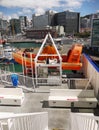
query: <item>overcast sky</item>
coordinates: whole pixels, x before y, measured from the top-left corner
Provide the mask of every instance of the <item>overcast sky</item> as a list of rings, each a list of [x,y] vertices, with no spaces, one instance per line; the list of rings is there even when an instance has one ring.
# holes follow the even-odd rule
[[[99,12],[99,0],[0,0],[0,17],[2,17],[6,19],[15,18],[17,18],[22,15],[24,15],[28,16],[31,20],[32,14],[36,13],[37,14],[42,14],[46,11],[49,10],[53,10],[57,12],[60,12],[68,10],[76,12],[80,12],[81,17],[82,16],[93,13]]]

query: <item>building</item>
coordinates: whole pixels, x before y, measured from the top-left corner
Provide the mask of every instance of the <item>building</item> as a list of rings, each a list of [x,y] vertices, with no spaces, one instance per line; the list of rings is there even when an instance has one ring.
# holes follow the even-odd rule
[[[64,12],[60,12],[55,14],[54,17],[54,25],[57,26],[58,25],[63,26],[66,34],[71,34],[78,33],[79,32],[80,18],[80,13],[65,11]]]
[[[37,39],[41,39],[45,38],[46,34],[50,33],[52,36],[52,37],[56,38],[57,36],[56,30],[52,29],[34,29],[30,30],[27,30],[26,33],[26,37],[28,38]]]
[[[91,42],[91,46],[94,47],[98,47],[99,49],[99,18],[95,18],[97,19],[93,19],[92,26],[92,31]]]
[[[45,14],[41,15],[36,15],[35,13],[32,17],[33,27],[35,29],[41,29],[47,26],[49,26],[53,25],[53,19],[55,12],[54,12],[50,10],[51,11],[46,11]]]
[[[80,30],[81,34],[83,32],[91,32],[91,22],[89,18],[83,17],[85,18],[81,18],[80,23]]]
[[[0,29],[1,35],[5,35],[4,34],[6,35],[8,32],[8,24],[7,20],[4,20],[0,18]]]
[[[15,35],[19,33],[21,33],[21,31],[20,20],[18,19],[11,19],[10,22],[10,29],[11,35]]]
[[[55,26],[51,27],[55,30],[56,30],[57,34],[58,37],[65,36],[64,27],[62,26],[57,25],[59,26]]]
[[[96,14],[90,14],[83,17],[81,17],[80,22],[80,32],[91,32],[92,30],[92,23],[93,19],[95,19],[99,18],[99,13],[94,13]]]
[[[21,32],[25,30],[28,26],[28,24],[27,17],[25,16],[19,16],[20,23],[21,31]]]
[[[81,21],[81,28],[89,28],[90,26],[90,19],[86,18],[82,18]]]

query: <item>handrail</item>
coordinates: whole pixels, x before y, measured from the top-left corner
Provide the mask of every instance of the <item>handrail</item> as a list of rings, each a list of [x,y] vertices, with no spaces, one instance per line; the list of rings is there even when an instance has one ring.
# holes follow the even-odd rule
[[[97,116],[92,115],[94,114],[88,113],[71,113],[71,130],[77,130],[75,129],[80,130],[99,130],[99,117]]]
[[[4,117],[0,117],[0,130],[5,130],[5,126],[6,128],[6,130],[48,130],[48,113],[46,112],[40,112],[38,113],[30,113],[16,114],[12,114],[8,116]]]

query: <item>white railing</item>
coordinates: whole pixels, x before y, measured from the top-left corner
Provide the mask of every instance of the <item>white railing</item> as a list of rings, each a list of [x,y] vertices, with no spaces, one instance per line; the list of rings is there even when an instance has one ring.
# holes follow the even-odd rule
[[[34,113],[18,114],[14,114],[8,117],[1,117],[0,120],[0,130],[48,130],[48,113],[46,112],[41,112],[39,113]]]
[[[94,114],[84,113],[71,113],[71,130],[99,130],[99,117],[97,116],[92,115]]]
[[[34,88],[35,84],[38,85],[61,85],[62,79],[58,76],[53,76],[55,77],[51,76],[47,78],[34,78],[27,76],[21,75],[17,73],[15,73],[13,74],[17,74],[18,75],[19,85],[23,85],[29,87],[29,88],[32,87]],[[0,77],[2,82],[5,82],[9,84],[12,84],[11,77],[11,76],[13,73],[11,72],[5,71],[0,69]]]
[[[54,76],[50,77],[52,76],[45,78],[39,78],[35,79],[37,85],[42,85],[40,86],[45,85],[47,86],[48,84],[49,86],[52,85],[59,85],[57,86],[61,85],[62,80],[59,76],[53,77]]]
[[[0,124],[0,130],[3,130],[3,127],[1,121]]]
[[[1,84],[3,84],[3,86],[9,87],[13,86],[12,82],[11,77],[12,74],[16,74],[18,77],[18,87],[19,87],[25,90],[33,92],[38,92],[39,89],[37,88],[40,88],[40,91],[45,92],[45,91],[49,92],[49,87],[52,86],[60,86],[62,81],[62,78],[58,77],[60,76],[53,77],[55,76],[50,77],[52,76],[45,78],[34,78],[27,76],[21,75],[23,74],[14,73],[3,70],[0,69],[0,76]],[[45,88],[43,87],[46,86]]]
[[[31,88],[35,90],[34,79],[31,77],[26,76],[18,74],[19,73],[15,73],[14,74],[18,75],[18,85],[23,86],[25,86],[27,88]],[[2,83],[12,85],[11,76],[13,73],[11,72],[10,72],[3,70],[0,69],[0,79]]]

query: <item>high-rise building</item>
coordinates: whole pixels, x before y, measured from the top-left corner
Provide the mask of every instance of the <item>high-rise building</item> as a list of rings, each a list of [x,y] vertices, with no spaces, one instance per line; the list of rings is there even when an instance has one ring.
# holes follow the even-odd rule
[[[23,29],[26,29],[28,25],[27,17],[25,16],[19,16],[20,23],[21,31],[21,32],[25,30]]]
[[[64,12],[60,12],[55,14],[54,19],[54,25],[57,25],[64,26],[65,33],[67,34],[71,34],[79,32],[80,20],[80,13],[65,11]]]
[[[3,32],[7,31],[8,27],[8,23],[7,20],[0,19],[0,32],[2,32],[3,30]]]
[[[33,24],[33,28],[38,29],[39,29],[43,28],[47,26],[51,26],[53,23],[53,17],[55,13],[56,12],[49,10],[51,11],[46,11],[45,14],[41,15],[39,15],[33,14],[32,19]]]
[[[14,35],[20,33],[21,33],[20,20],[18,19],[11,19],[10,22],[10,31],[12,35]]]
[[[90,32],[91,30],[91,22],[89,18],[85,17],[83,18],[81,18],[80,21],[80,32]]]
[[[81,17],[80,22],[80,31],[83,32],[88,31],[86,32],[91,32],[92,31],[92,27],[93,19],[95,19],[99,18],[99,13],[94,13],[96,14],[89,14],[83,17]]]
[[[91,46],[95,47],[99,47],[99,18],[95,18],[97,19],[93,19],[92,25],[92,29],[91,42]]]
[[[87,18],[82,18],[81,21],[81,28],[88,28],[89,26],[89,22],[91,21]]]

